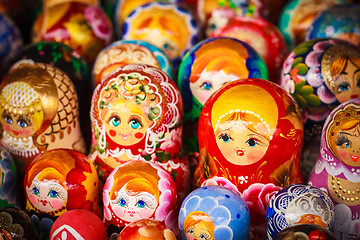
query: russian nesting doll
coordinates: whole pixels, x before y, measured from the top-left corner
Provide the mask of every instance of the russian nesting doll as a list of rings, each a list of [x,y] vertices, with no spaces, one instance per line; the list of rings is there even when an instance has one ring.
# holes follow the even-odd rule
[[[360,200],[359,196],[360,188],[360,166],[359,161],[360,155],[359,151],[360,137],[360,99],[356,98],[343,103],[333,110],[325,121],[321,137],[320,153],[314,168],[309,177],[309,183],[327,192],[335,206],[335,220],[334,233],[338,239],[352,239],[360,236],[360,232],[358,227],[360,223]]]
[[[16,207],[20,208],[20,206],[17,197],[17,186],[18,188],[17,179],[17,174],[16,165],[15,161],[10,154],[10,153],[0,146],[0,202],[0,207]]]

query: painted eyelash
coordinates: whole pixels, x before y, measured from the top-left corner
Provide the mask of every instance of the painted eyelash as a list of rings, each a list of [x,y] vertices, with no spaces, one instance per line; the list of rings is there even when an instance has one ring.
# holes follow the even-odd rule
[[[31,123],[31,122],[30,118],[23,116],[19,116],[17,120],[18,121],[22,121],[24,122],[29,126],[33,125]]]
[[[335,144],[338,146],[340,146],[347,142],[350,143],[351,143],[351,142],[346,135],[342,134],[339,134],[337,138],[336,139]]]
[[[61,190],[61,188],[57,186],[54,186],[49,188],[49,192],[48,194],[49,196],[50,192],[54,190],[55,191],[58,193],[58,198],[63,199],[65,199],[66,198]]]
[[[125,208],[126,207],[127,207],[129,201],[129,197],[125,194],[120,194],[111,202],[114,204],[118,204],[121,198],[123,198],[126,202]]]
[[[157,204],[156,204],[151,200],[154,200],[146,196],[141,196],[136,199],[137,200],[136,203],[140,201],[141,200],[145,202],[148,207],[153,209],[154,208],[155,208]]]
[[[133,120],[137,120],[135,121],[139,122],[140,125],[143,126],[142,122],[140,117],[136,116],[131,116],[129,119],[128,123],[129,123]]]
[[[115,117],[116,117],[120,120],[121,120],[119,116],[116,114],[112,113],[106,122],[109,124],[111,120]]]

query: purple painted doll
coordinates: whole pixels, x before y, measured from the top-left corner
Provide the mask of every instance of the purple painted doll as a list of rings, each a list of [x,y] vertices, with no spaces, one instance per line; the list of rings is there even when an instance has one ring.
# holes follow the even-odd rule
[[[316,164],[309,178],[309,183],[326,191],[332,200],[335,206],[335,220],[334,233],[339,240],[348,239],[358,239],[360,235],[360,148],[360,98],[356,98],[343,103],[333,110],[325,121],[321,137],[320,153]]]

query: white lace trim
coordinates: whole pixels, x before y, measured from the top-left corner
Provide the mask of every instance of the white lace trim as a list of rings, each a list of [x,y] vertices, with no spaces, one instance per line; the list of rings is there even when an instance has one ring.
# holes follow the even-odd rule
[[[4,131],[2,140],[2,144],[10,153],[15,155],[19,155],[23,157],[30,157],[35,155],[39,153],[39,149],[34,145],[33,138],[34,137],[30,136],[26,138],[19,138],[13,137],[10,135],[5,131]]]

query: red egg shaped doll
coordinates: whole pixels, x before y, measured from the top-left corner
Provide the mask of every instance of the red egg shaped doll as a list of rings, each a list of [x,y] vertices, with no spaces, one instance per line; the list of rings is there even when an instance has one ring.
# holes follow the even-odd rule
[[[81,209],[73,209],[61,215],[54,223],[51,228],[50,239],[51,240],[65,239],[68,240],[78,240],[82,239],[91,240],[107,240],[107,236],[105,227],[103,223],[98,216],[91,212],[87,210]]]
[[[167,74],[157,67],[141,64],[130,64],[121,67],[109,74],[96,88],[93,95],[91,107],[91,118],[93,130],[93,138],[91,159],[98,168],[100,178],[104,181],[111,171],[123,163],[134,160],[144,160],[152,162],[156,162],[166,169],[174,178],[176,183],[178,192],[187,192],[190,187],[190,171],[186,160],[179,156],[181,143],[183,108],[181,95],[177,87]]]
[[[152,163],[140,161],[133,161],[125,163],[114,169],[105,182],[103,193],[104,213],[104,217],[103,221],[108,229],[113,229],[113,227],[120,228],[141,219],[154,219],[163,223],[175,232],[176,230],[176,221],[177,215],[176,211],[177,207],[176,202],[177,201],[175,184],[169,173],[156,163]]]
[[[205,180],[214,178],[229,182],[241,192],[258,183],[271,183],[277,186],[285,186],[292,183],[298,183],[303,181],[300,169],[300,159],[303,135],[303,125],[297,105],[286,91],[274,83],[260,79],[241,79],[226,84],[211,96],[204,106],[199,119],[199,146],[200,152],[199,163],[195,171],[194,182],[196,186],[200,186]]]

